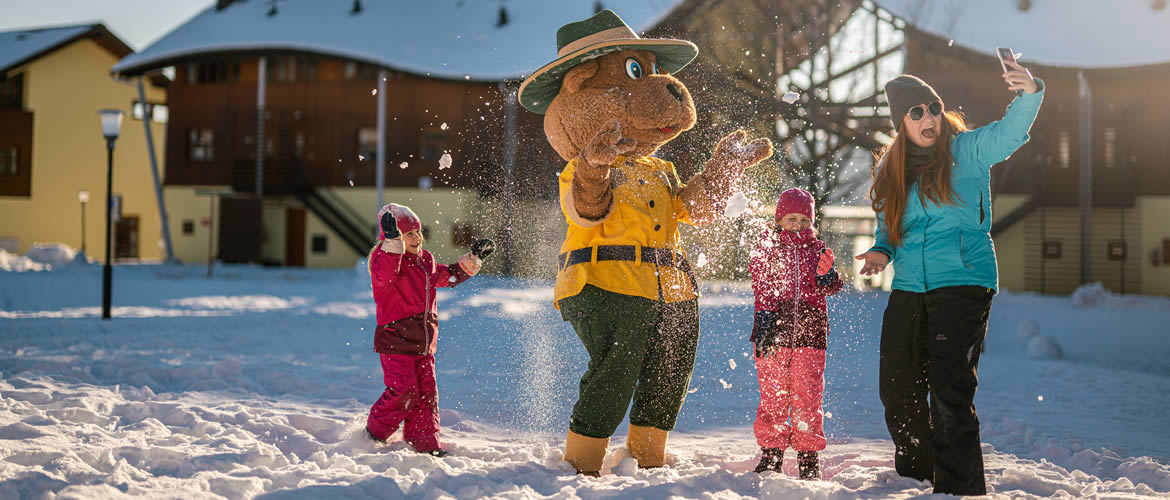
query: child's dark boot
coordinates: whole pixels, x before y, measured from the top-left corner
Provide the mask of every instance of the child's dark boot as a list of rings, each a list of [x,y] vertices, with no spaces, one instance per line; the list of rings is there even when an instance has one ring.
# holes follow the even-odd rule
[[[797,456],[799,468],[799,477],[802,479],[816,480],[821,478],[818,456],[818,452],[813,451],[809,452],[798,452]]]
[[[783,460],[784,450],[780,448],[762,448],[762,455],[760,461],[753,472],[760,473],[771,471],[774,472],[781,472],[782,460]]]

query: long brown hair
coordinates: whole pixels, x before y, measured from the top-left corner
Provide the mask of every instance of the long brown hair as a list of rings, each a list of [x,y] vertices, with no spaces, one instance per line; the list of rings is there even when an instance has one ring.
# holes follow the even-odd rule
[[[907,179],[905,163],[907,151],[907,137],[900,122],[893,142],[875,155],[879,159],[872,172],[872,183],[869,193],[872,209],[883,216],[889,244],[896,247],[902,243],[902,216],[906,207],[909,188],[916,179]],[[953,161],[950,139],[959,133],[968,130],[963,115],[955,111],[946,111],[942,120],[935,158],[919,172],[919,198],[924,204],[927,198],[937,204],[954,204],[958,198],[950,181]]]

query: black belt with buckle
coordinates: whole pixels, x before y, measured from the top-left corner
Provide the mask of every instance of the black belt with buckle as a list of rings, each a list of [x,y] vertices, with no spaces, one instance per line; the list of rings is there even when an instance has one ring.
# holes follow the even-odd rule
[[[697,281],[684,255],[669,249],[646,247],[641,247],[641,263],[651,263],[662,266],[675,268],[685,273],[690,281],[695,292],[698,293]],[[597,250],[597,261],[637,261],[637,247],[630,245],[598,245]],[[593,261],[593,247],[586,247],[563,253],[558,256],[559,270],[563,270],[570,266]]]

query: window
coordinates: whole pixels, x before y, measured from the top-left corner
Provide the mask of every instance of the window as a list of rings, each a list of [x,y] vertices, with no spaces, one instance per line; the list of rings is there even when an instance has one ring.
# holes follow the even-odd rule
[[[1104,168],[1113,168],[1115,163],[1115,141],[1116,135],[1114,127],[1108,127],[1104,129]]]
[[[214,132],[210,129],[189,129],[189,160],[208,162],[214,160]]]
[[[0,176],[15,176],[18,172],[18,149],[12,145],[8,147],[0,147]]]
[[[379,67],[368,64],[350,61],[345,63],[344,72],[344,78],[347,80],[376,80],[379,72]]]
[[[299,56],[297,59],[297,81],[316,81],[318,77],[318,59],[314,56]]]
[[[1042,245],[1043,258],[1048,259],[1059,259],[1062,254],[1062,241],[1051,241],[1044,241]]]
[[[0,74],[0,109],[12,109],[19,110],[23,109],[23,73],[14,76],[10,78],[5,78],[2,72]]]
[[[1126,260],[1127,248],[1126,242],[1123,240],[1112,240],[1107,243],[1107,254],[1108,260],[1113,260],[1122,261]]]
[[[1061,130],[1059,134],[1058,151],[1058,155],[1059,167],[1066,169],[1070,167],[1070,157],[1071,157],[1069,132],[1066,130]]]
[[[358,155],[366,161],[376,164],[377,141],[378,137],[376,128],[361,128],[358,132]]]
[[[247,135],[242,138],[245,145],[245,149],[248,159],[253,160],[256,158],[256,140],[255,135]],[[265,158],[272,158],[274,153],[275,147],[274,142],[272,137],[266,134],[265,139]]]
[[[295,76],[295,59],[288,57],[271,57],[267,60],[268,70],[268,77],[273,80],[278,81],[292,81]]]
[[[238,60],[223,60],[219,61],[209,61],[187,64],[187,83],[192,84],[238,82],[240,70],[240,64]]]
[[[313,235],[311,239],[311,249],[312,253],[317,254],[323,254],[327,252],[327,237],[324,235]]]
[[[318,77],[318,58],[314,56],[274,56],[267,59],[268,77],[274,81],[288,82],[301,81],[316,81]]]
[[[182,220],[182,235],[194,235],[194,220]]]
[[[164,104],[148,103],[147,108],[150,114],[152,121],[156,123],[167,123],[169,116],[169,108]],[[144,114],[144,110],[140,101],[132,101],[132,111],[131,115],[134,120],[142,120]]]

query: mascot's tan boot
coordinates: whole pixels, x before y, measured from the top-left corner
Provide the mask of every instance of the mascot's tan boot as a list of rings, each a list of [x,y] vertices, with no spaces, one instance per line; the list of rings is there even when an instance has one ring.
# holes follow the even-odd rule
[[[579,474],[598,476],[604,460],[609,442],[609,438],[594,438],[581,435],[569,430],[567,437],[564,455],[564,460],[573,465]]]
[[[653,468],[665,465],[665,447],[669,432],[652,427],[645,427],[630,424],[629,428],[626,446],[641,468]]]

